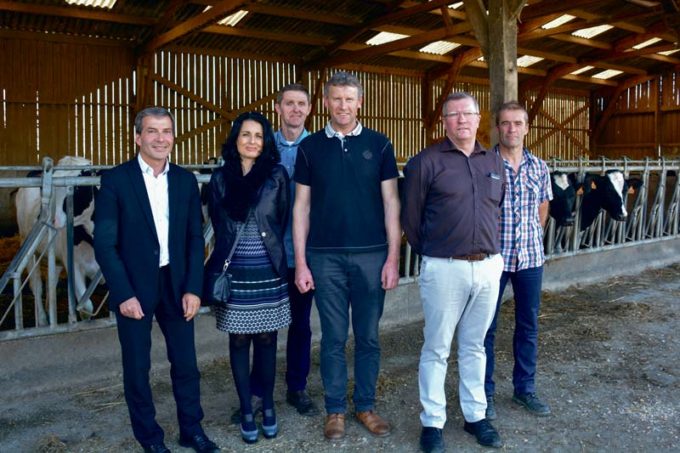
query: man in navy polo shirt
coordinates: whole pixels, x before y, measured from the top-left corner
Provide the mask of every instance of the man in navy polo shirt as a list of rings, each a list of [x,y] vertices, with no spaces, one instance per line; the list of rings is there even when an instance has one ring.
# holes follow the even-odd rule
[[[391,433],[390,424],[374,412],[376,383],[379,371],[380,351],[378,327],[383,308],[385,290],[395,288],[398,282],[398,265],[401,234],[399,219],[400,206],[397,189],[398,172],[392,145],[387,137],[362,125],[356,118],[363,99],[363,89],[356,76],[340,71],[330,78],[324,88],[324,103],[330,114],[330,120],[325,128],[307,137],[299,146],[295,169],[296,193],[293,218],[293,234],[295,253],[296,285],[302,293],[315,289],[315,298],[321,322],[321,373],[325,394],[326,419],[324,429],[325,437],[332,440],[342,438],[345,433],[347,370],[345,351],[350,318],[355,339],[355,384],[353,399],[356,418],[375,436],[385,436]]]

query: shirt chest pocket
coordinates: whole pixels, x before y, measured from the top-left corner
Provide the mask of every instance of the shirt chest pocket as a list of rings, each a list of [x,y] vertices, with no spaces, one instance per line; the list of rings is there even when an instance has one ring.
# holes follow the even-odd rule
[[[499,205],[501,201],[503,192],[503,187],[502,176],[495,173],[490,173],[477,178],[481,186],[480,193],[484,194],[487,199],[494,203],[494,205]]]
[[[524,186],[522,192],[521,200],[520,201],[522,206],[532,206],[536,205],[540,195],[540,189],[539,182],[535,179],[530,176],[526,178]]]

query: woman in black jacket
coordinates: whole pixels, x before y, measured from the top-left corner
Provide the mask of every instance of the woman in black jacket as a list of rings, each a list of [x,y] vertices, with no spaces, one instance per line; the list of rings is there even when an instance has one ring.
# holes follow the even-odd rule
[[[209,189],[209,212],[215,235],[215,247],[207,265],[209,270],[221,268],[233,245],[240,230],[242,230],[229,269],[232,276],[232,288],[227,306],[216,308],[217,328],[229,333],[230,363],[240,402],[242,440],[248,443],[256,443],[259,433],[254,420],[249,379],[250,369],[250,343],[254,348],[254,377],[263,387],[263,415],[262,428],[265,438],[275,437],[278,431],[273,399],[278,329],[288,326],[291,322],[286,277],[287,269],[283,238],[289,212],[289,179],[285,168],[279,164],[280,156],[274,141],[271,125],[264,116],[256,112],[248,112],[238,116],[222,149],[224,165],[212,174]]]

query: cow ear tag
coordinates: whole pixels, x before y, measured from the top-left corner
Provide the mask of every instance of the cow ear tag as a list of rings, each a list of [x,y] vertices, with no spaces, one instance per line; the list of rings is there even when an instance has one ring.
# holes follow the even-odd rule
[[[579,187],[577,191],[576,192],[577,195],[582,196],[584,192],[584,191],[583,187]]]
[[[627,191],[628,194],[630,195],[635,194],[635,188],[632,186],[630,186]]]
[[[594,180],[592,181],[591,182],[591,188],[592,190],[596,190],[597,188],[597,186]]]

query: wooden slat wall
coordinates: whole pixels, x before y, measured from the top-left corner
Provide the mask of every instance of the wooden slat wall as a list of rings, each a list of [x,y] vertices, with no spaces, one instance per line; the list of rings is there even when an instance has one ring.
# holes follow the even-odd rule
[[[615,113],[610,118],[596,146],[598,153],[610,157],[628,156],[633,159],[662,156],[671,157],[680,155],[680,71],[661,75],[659,81],[654,80],[634,86],[622,93],[616,101]],[[598,99],[595,111],[596,119],[607,106],[604,99]],[[658,109],[655,102],[659,102]]]
[[[175,116],[177,137],[175,149],[173,153],[173,161],[180,164],[204,163],[209,157],[218,156],[221,152],[221,146],[230,130],[230,121],[212,109],[200,104],[197,100],[205,101],[209,104],[235,115],[244,110],[256,110],[264,113],[276,128],[274,108],[274,100],[258,104],[261,99],[267,97],[295,79],[295,67],[289,64],[238,59],[188,53],[159,52],[155,57],[154,73],[185,90],[183,94],[159,81],[154,82],[154,103],[169,108]]]
[[[135,91],[134,56],[129,48],[103,45],[99,46],[2,37],[0,57],[0,165],[38,163],[44,154],[57,158],[70,153],[87,157],[97,164],[117,164],[133,155],[132,113]],[[218,153],[231,124],[217,110],[227,111],[231,117],[246,109],[261,111],[277,126],[272,93],[296,79],[296,68],[293,64],[263,61],[256,61],[180,52],[158,52],[150,68],[155,77],[150,102],[170,108],[177,116],[177,144],[173,160],[180,164],[199,163]],[[619,101],[619,109],[604,132],[594,156],[601,154],[637,158],[657,154],[653,147],[642,145],[654,142],[654,124],[660,125],[663,152],[667,155],[680,154],[680,74],[672,73],[661,78],[660,114],[655,116],[656,81],[630,89]],[[358,115],[365,125],[385,133],[393,142],[398,159],[405,161],[425,146],[426,134],[422,126],[421,79],[403,75],[357,73],[365,88],[364,104]],[[544,101],[527,139],[528,146],[542,158],[572,159],[588,154],[588,98],[551,93]],[[482,143],[489,145],[489,89],[485,84],[457,83],[453,90],[471,92],[478,100],[483,114],[478,135]],[[329,119],[319,97],[311,128],[317,131]],[[303,78],[310,91],[314,91],[320,72],[309,72]],[[430,104],[435,105],[445,81],[434,83]],[[437,122],[435,138],[444,137],[442,122]],[[598,115],[605,106],[601,100],[596,100]],[[534,93],[527,96],[532,103]]]
[[[131,51],[123,47],[86,45],[22,39],[2,38],[0,44],[0,93],[2,100],[2,121],[0,129],[0,165],[39,163],[42,157],[48,155],[56,159],[68,154],[89,157],[99,164],[103,154],[117,152],[120,156],[129,146],[129,134],[118,125],[130,123],[128,116],[133,63]]]
[[[544,159],[574,160],[582,156],[588,156],[589,114],[589,98],[552,93],[543,100],[540,110],[529,130],[525,143],[530,150],[538,156]],[[527,97],[532,104],[535,99],[536,93],[532,92]]]

